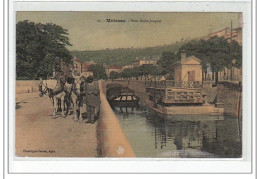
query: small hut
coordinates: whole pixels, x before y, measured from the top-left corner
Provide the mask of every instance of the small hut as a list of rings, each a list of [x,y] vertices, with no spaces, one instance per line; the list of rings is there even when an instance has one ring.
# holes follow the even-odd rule
[[[186,57],[186,52],[184,51],[182,51],[180,61],[174,64],[174,81],[178,83],[179,82],[202,82],[202,71],[201,60],[194,56],[192,56]]]

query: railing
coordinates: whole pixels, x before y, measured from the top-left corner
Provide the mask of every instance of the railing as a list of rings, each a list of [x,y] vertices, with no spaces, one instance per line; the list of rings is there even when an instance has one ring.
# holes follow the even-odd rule
[[[192,82],[193,81],[188,81],[176,82],[172,80],[166,80],[164,81],[145,81],[145,87],[148,88],[163,88],[161,89],[170,88],[202,88],[202,83],[198,81]]]

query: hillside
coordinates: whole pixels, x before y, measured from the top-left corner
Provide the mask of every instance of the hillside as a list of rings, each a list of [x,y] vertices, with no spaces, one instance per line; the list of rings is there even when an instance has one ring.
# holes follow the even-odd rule
[[[77,57],[80,61],[92,61],[92,60],[97,63],[101,63],[109,65],[127,65],[132,63],[136,58],[137,57],[141,58],[146,57],[161,57],[162,53],[166,51],[171,51],[175,53],[177,53],[180,47],[184,44],[192,40],[190,39],[186,40],[185,40],[168,45],[144,48],[127,48],[111,49],[92,51],[72,51],[71,53],[73,57]]]

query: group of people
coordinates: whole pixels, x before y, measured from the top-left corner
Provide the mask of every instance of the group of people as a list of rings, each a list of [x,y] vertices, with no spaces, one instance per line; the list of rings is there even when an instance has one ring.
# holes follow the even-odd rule
[[[55,88],[49,92],[49,98],[53,98],[64,92],[65,92],[65,100],[66,100],[65,104],[67,104],[67,111],[66,116],[71,105],[73,102],[73,106],[77,108],[77,112],[75,109],[74,114],[76,111],[77,120],[79,121],[89,123],[87,122],[93,123],[95,122],[99,114],[100,102],[100,93],[97,81],[95,81],[93,76],[87,76],[89,77],[81,76],[79,80],[72,76],[64,75],[66,74],[62,74],[54,77],[57,81],[57,84]],[[86,104],[87,119],[85,121],[82,117],[82,113],[83,105]],[[39,89],[41,93],[42,96],[44,94],[42,87],[43,84],[41,80],[39,87]],[[78,83],[79,85],[76,84]]]
[[[73,108],[73,119],[78,121],[82,121],[94,123],[99,113],[100,101],[100,94],[98,84],[93,76],[84,77],[86,76],[74,76],[69,65],[63,62],[64,61],[57,56],[54,60],[54,68],[55,74],[53,78],[55,79],[52,87],[46,85],[44,90],[43,87],[44,85],[42,79],[39,86],[39,91],[41,92],[40,97],[47,93],[52,100],[53,104],[53,118],[57,117],[56,116],[56,112],[59,108],[61,110],[62,116],[66,117],[69,113],[70,108]],[[82,116],[83,106],[86,103],[87,120],[83,120]],[[66,113],[64,116],[65,105],[66,107]]]

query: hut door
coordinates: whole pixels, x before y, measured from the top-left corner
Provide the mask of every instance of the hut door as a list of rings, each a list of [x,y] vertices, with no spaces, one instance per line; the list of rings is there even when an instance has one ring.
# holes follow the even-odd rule
[[[188,81],[194,82],[195,80],[195,71],[189,71],[188,74]]]

